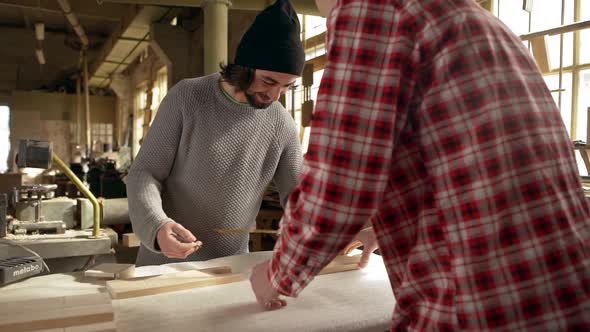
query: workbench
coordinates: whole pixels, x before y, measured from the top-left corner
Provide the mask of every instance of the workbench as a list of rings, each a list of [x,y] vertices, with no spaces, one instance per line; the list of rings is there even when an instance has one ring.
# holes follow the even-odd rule
[[[112,301],[117,331],[256,331],[385,331],[389,329],[391,317],[395,302],[386,271],[380,256],[373,255],[368,267],[362,270],[349,271],[318,276],[296,299],[288,298],[286,307],[276,311],[264,311],[256,302],[248,280],[227,284]],[[55,297],[105,292],[105,281],[99,279],[84,277],[82,272],[37,276],[0,288],[0,303]],[[264,251],[216,259],[205,262],[177,263],[158,266],[145,266],[136,268],[135,276],[145,276],[182,271],[218,265],[230,266],[234,272],[249,272],[252,266],[271,257],[272,252]]]

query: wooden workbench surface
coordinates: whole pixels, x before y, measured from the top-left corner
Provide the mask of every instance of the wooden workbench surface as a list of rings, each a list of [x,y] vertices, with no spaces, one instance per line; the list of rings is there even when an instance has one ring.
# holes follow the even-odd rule
[[[117,331],[299,331],[384,331],[389,328],[391,315],[395,302],[381,257],[374,255],[368,267],[363,270],[352,271],[319,276],[295,299],[288,299],[288,307],[270,313],[261,309],[256,302],[248,280],[234,283],[169,293],[112,301]],[[34,277],[0,289],[0,303],[13,301],[105,292],[105,281],[84,277],[82,273],[70,273]],[[256,252],[243,255],[222,258],[206,262],[169,264],[162,266],[149,266],[136,268],[136,276],[143,276],[181,271],[217,265],[231,265],[233,272],[248,272],[253,265],[270,257],[271,252]]]

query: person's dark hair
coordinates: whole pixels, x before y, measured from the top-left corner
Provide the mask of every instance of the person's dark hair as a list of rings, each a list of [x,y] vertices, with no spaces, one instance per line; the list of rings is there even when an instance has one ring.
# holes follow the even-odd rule
[[[255,74],[255,69],[234,64],[220,64],[221,71],[220,73],[223,80],[233,86],[237,88],[241,91],[246,91],[250,86],[254,80]]]

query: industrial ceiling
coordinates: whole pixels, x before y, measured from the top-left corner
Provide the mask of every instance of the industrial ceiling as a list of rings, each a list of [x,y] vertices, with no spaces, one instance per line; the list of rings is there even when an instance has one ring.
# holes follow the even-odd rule
[[[74,92],[76,78],[81,71],[81,49],[86,49],[89,71],[89,85],[94,88],[108,88],[112,75],[123,72],[149,45],[149,35],[150,25],[155,22],[168,22],[184,8],[200,7],[207,0],[22,0],[0,0],[0,90],[0,94],[9,94],[14,90],[40,90]],[[260,10],[275,0],[235,0],[230,2],[230,8],[236,9]],[[313,0],[294,0],[295,7],[300,13],[318,14]],[[78,32],[72,25],[72,14],[89,40],[86,47]],[[37,33],[36,29],[41,24],[43,31],[42,41]]]

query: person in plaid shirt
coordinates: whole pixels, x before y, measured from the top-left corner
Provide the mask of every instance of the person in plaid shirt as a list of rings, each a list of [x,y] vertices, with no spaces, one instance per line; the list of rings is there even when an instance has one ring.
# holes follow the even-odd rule
[[[479,331],[590,331],[590,248],[590,209],[582,190],[570,140],[559,112],[533,59],[521,41],[506,26],[471,0],[338,0],[316,0],[319,9],[328,14],[327,60],[312,124],[310,144],[298,187],[291,193],[272,259],[254,268],[250,280],[258,302],[270,310],[287,305],[280,295],[296,297],[317,273],[354,239],[364,223],[369,221],[373,226],[397,302],[393,312],[392,330]]]

